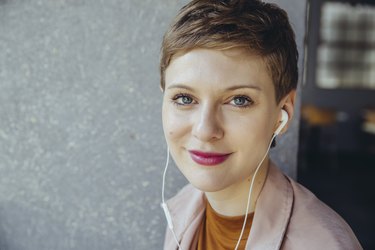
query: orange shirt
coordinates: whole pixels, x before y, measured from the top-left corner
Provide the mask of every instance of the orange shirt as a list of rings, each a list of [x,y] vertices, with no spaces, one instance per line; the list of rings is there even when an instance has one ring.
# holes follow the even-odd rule
[[[199,233],[198,244],[197,250],[233,250],[237,244],[242,228],[245,216],[240,216],[230,217],[221,215],[214,211],[214,210],[207,201],[206,207],[206,211],[205,218],[202,223],[199,229]],[[253,219],[253,213],[248,215],[248,216],[245,230],[242,237],[240,245],[238,249],[245,249],[246,244],[249,234]]]

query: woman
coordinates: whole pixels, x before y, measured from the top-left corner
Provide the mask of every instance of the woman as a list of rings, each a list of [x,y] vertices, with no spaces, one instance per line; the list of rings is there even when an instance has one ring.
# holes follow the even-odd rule
[[[294,112],[295,93],[298,77],[297,61],[298,57],[294,35],[286,13],[276,5],[264,3],[257,0],[239,1],[195,0],[184,6],[163,38],[161,65],[161,87],[164,93],[163,104],[163,127],[169,150],[177,166],[190,183],[167,203],[162,203],[168,222],[168,228],[164,249],[357,249],[362,248],[348,225],[334,212],[303,187],[281,173],[269,159],[268,152],[278,134],[286,131]]]

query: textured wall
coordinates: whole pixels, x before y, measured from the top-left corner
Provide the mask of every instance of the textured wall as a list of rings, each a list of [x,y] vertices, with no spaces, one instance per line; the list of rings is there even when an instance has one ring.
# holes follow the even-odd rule
[[[0,250],[121,249],[161,249],[165,224],[159,205],[160,199],[161,179],[165,156],[165,145],[162,133],[160,116],[161,96],[158,86],[158,62],[161,37],[171,18],[186,1],[166,0],[161,1],[141,0],[0,0]],[[281,143],[289,145],[277,159],[289,173],[295,174],[297,135],[295,130],[284,137]],[[302,42],[305,0],[281,1],[290,10],[299,33],[299,41]],[[171,167],[167,182],[167,197],[171,196],[186,180]],[[299,126],[295,120],[294,127]]]

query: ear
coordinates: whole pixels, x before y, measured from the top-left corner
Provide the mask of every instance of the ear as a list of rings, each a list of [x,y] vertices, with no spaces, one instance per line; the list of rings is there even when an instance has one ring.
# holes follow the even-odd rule
[[[286,132],[290,124],[294,114],[295,104],[296,94],[296,90],[292,90],[285,96],[283,98],[280,102],[279,104],[281,109],[283,109],[288,113],[289,119],[287,123],[283,129],[282,128],[281,134]],[[279,119],[280,121],[281,119],[281,114],[280,112]]]

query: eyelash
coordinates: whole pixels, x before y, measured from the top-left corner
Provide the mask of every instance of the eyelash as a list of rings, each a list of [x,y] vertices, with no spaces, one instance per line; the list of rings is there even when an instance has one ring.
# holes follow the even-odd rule
[[[192,99],[192,104],[194,102],[194,98],[189,94],[185,93],[180,93],[178,94],[174,96],[173,95],[172,101],[175,105],[180,106],[186,106],[191,104],[191,103],[189,104],[185,104],[177,102],[177,100],[184,97],[188,97],[188,98]]]
[[[171,98],[171,99],[173,103],[174,104],[178,106],[187,106],[195,103],[194,97],[189,94],[185,93],[179,93]],[[244,98],[247,102],[248,103],[243,105],[239,105],[231,104],[231,105],[237,108],[241,108],[241,109],[250,107],[254,102],[251,98],[245,95],[235,95],[237,96],[233,96],[229,102],[226,104],[229,104],[234,100],[237,98]],[[185,104],[177,102],[178,98],[179,99],[184,97],[187,97],[193,100],[192,101],[192,102],[188,104]]]
[[[251,98],[245,95],[239,95],[235,96],[231,99],[229,103],[236,99],[237,98],[244,98],[247,102],[247,104],[241,105],[234,105],[235,107],[240,108],[247,108],[251,106],[254,102]]]

